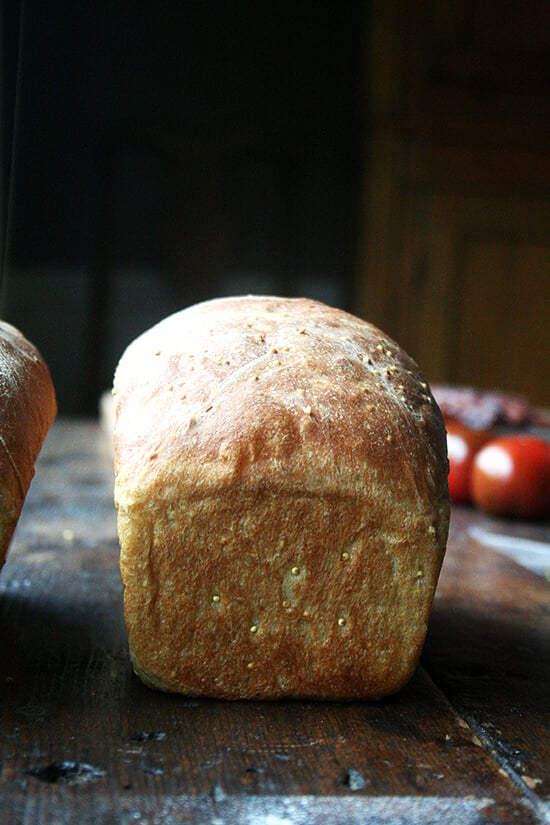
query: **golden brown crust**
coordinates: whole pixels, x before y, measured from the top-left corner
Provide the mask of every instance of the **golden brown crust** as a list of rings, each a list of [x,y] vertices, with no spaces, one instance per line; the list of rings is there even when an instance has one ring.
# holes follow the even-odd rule
[[[393,341],[372,326],[346,313],[309,300],[248,297],[209,301],[173,315],[137,339],[124,354],[116,373],[115,471],[125,613],[133,666],[148,684],[189,694],[238,698],[300,696],[331,698],[376,697],[399,689],[411,675],[419,657],[446,543],[449,513],[445,432],[439,411],[416,364]]]
[[[55,417],[57,410],[54,389],[48,368],[37,349],[13,326],[0,320],[0,477],[2,481],[0,488],[0,567],[4,564],[11,538],[17,522],[34,473],[34,464],[46,435]]]

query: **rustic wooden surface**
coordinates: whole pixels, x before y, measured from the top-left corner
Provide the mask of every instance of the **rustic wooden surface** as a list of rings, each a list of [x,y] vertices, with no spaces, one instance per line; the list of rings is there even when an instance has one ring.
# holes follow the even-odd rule
[[[58,421],[49,435],[6,564],[0,575],[0,821],[5,825],[60,823],[228,823],[272,825],[387,823],[550,823],[550,735],[549,724],[550,626],[550,588],[546,580],[470,537],[469,530],[476,525],[550,541],[550,525],[515,525],[493,522],[465,509],[453,512],[452,530],[422,662],[410,684],[398,695],[377,703],[234,703],[190,700],[148,690],[133,676],[129,662],[122,613],[115,515],[112,502],[112,466],[106,437],[95,423]]]

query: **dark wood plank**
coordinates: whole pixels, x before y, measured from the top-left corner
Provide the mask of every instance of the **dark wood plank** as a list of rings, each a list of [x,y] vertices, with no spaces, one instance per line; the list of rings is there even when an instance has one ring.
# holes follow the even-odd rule
[[[259,703],[197,701],[148,690],[132,675],[123,621],[115,517],[112,501],[112,467],[107,442],[95,423],[57,422],[48,439],[0,583],[0,722],[2,823],[158,823],[184,822],[391,823],[543,823],[540,799],[494,756],[491,738],[480,736],[476,717],[469,725],[450,675],[442,691],[422,666],[402,693],[379,703],[335,703],[293,702]],[[461,607],[459,582],[454,602],[452,578],[454,547],[437,604],[426,664],[438,678],[444,672],[445,654],[456,630],[449,613]],[[532,741],[533,759],[541,758],[549,738]],[[460,660],[467,668],[467,650]]]
[[[550,542],[550,524],[526,525],[484,517],[467,508],[454,508],[449,546],[436,597],[423,661],[436,682],[482,742],[525,793],[533,799],[540,815],[550,822],[550,587],[544,579],[497,551],[484,546],[472,536],[471,526],[483,526],[489,533],[530,538],[537,541]]]

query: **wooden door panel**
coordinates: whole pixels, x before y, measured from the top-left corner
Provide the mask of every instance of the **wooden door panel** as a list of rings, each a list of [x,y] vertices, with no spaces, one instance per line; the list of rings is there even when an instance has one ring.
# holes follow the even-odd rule
[[[486,388],[499,387],[524,394],[537,404],[550,406],[550,247],[503,239],[474,239],[463,248],[457,280],[457,306],[455,354],[449,366],[450,377],[458,383],[469,383]]]

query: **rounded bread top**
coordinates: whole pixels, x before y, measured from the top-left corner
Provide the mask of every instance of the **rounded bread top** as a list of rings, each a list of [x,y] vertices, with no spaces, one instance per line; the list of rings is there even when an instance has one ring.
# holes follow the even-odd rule
[[[48,367],[37,348],[15,326],[0,320],[0,419],[2,423],[0,438],[2,449],[1,466],[13,470],[13,479],[10,483],[16,499],[24,498],[34,473],[34,463],[57,411],[55,392]]]
[[[176,486],[184,496],[216,495],[228,485],[245,484],[255,489],[298,490],[310,494],[365,497],[374,480],[401,498],[415,501],[420,511],[448,500],[445,428],[440,411],[418,366],[394,341],[370,323],[314,300],[250,296],[209,300],[172,314],[130,343],[117,366],[113,392],[116,398],[115,461],[117,504],[127,507],[138,501],[162,501],[164,491]]]

